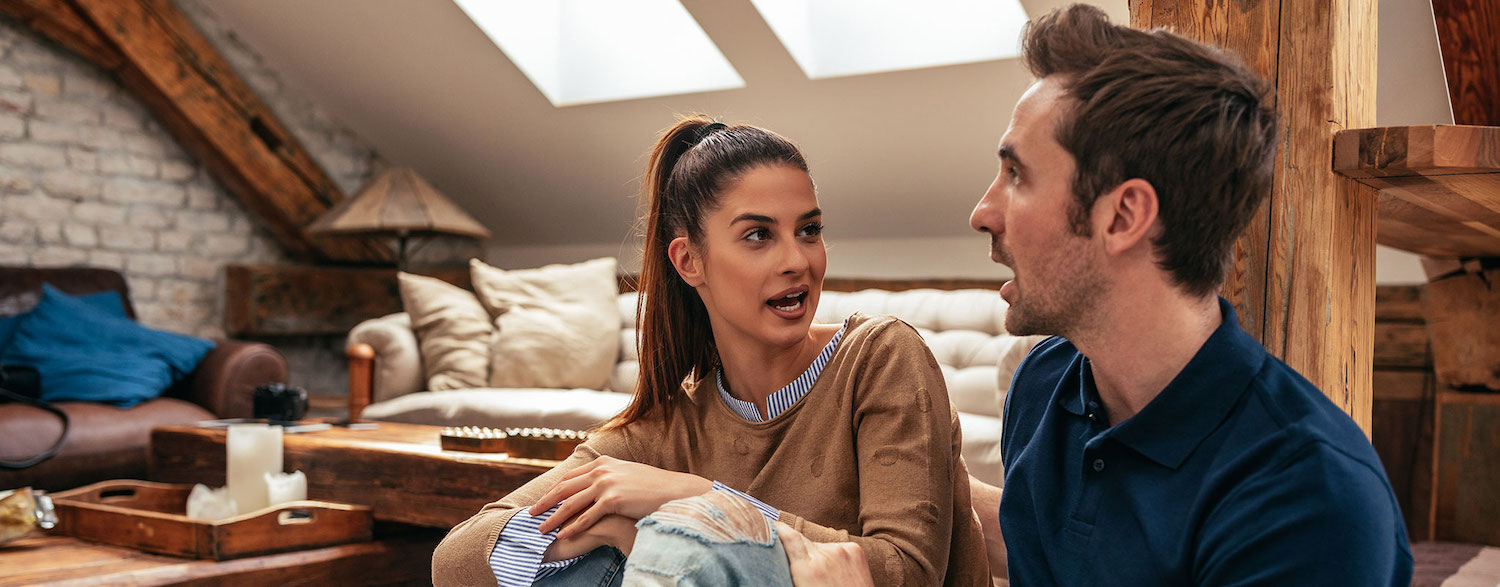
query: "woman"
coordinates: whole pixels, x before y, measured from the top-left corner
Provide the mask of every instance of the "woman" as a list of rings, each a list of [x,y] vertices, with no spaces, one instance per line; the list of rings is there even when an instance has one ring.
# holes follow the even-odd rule
[[[641,373],[632,405],[601,428],[566,461],[455,527],[434,553],[435,584],[472,584],[491,574],[504,586],[548,582],[606,584],[617,579],[636,535],[636,523],[671,501],[719,489],[818,542],[852,542],[862,549],[876,585],[989,584],[983,539],[970,507],[967,472],[960,458],[960,434],[938,365],[913,328],[893,318],[853,315],[841,325],[812,325],[827,262],[816,193],[801,152],[785,138],[757,127],[717,123],[698,117],[682,121],[667,131],[653,149],[644,184],[648,205],[637,317]]]

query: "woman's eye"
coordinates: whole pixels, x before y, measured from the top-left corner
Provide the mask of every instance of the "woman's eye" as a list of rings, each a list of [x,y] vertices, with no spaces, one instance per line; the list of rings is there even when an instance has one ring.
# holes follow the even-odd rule
[[[761,242],[769,239],[770,233],[766,228],[757,228],[747,233],[743,238],[748,241],[755,242]]]
[[[799,232],[799,236],[804,237],[813,237],[821,235],[824,227],[819,223],[812,223],[804,226]]]

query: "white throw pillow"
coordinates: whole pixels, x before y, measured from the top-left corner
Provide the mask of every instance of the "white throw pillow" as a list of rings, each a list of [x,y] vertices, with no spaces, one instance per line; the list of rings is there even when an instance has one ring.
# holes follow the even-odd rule
[[[549,265],[541,268],[509,271],[493,267],[475,259],[471,261],[471,278],[479,301],[494,319],[496,334],[490,353],[489,388],[568,388],[605,389],[618,353],[620,321],[616,305],[617,285],[617,262],[612,258],[601,258],[572,265]]]
[[[491,316],[474,295],[466,290],[435,278],[399,272],[398,282],[404,309],[408,314],[417,337],[428,389],[435,391],[486,387],[490,360],[489,353],[495,333]]]

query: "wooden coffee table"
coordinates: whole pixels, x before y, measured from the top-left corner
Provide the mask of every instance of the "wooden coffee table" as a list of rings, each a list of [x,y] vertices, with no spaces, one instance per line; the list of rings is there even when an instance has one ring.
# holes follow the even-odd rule
[[[441,427],[381,422],[376,430],[353,430],[335,427],[330,430],[283,435],[284,463],[286,471],[301,470],[307,475],[309,499],[370,505],[375,519],[436,528],[451,528],[476,513],[483,506],[502,497],[557,464],[553,461],[507,458],[499,454],[443,451],[438,444]],[[227,433],[223,428],[173,426],[153,429],[150,447],[150,480],[171,483],[204,483],[213,487],[225,484],[225,441]]]

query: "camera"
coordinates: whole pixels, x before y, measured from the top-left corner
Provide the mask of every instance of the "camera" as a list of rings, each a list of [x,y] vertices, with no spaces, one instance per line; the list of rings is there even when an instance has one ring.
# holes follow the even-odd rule
[[[306,415],[308,404],[308,394],[303,388],[291,386],[281,383],[273,383],[255,388],[253,394],[253,417],[260,419],[265,419],[271,422],[296,422]]]

